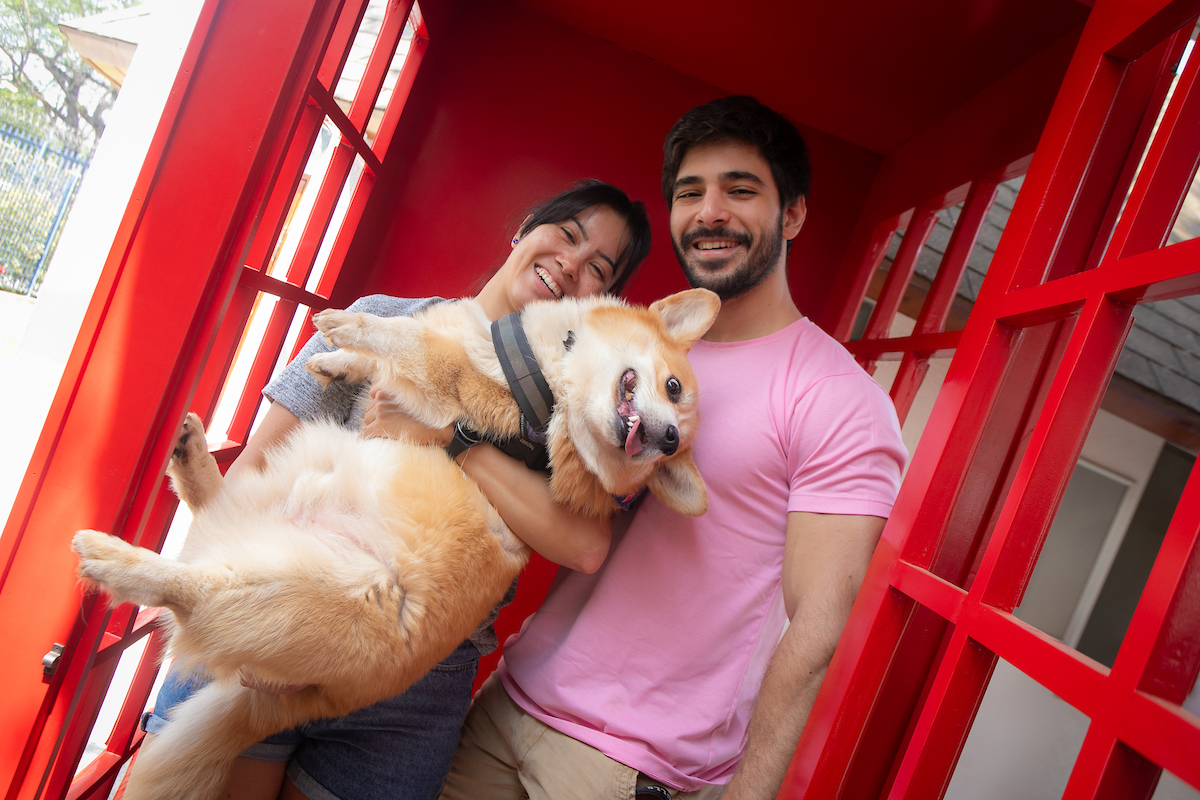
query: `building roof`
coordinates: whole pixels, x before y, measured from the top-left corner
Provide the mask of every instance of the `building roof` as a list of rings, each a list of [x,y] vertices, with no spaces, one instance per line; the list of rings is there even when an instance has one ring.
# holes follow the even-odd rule
[[[1117,375],[1200,416],[1200,296],[1141,303],[1134,309],[1134,323],[1117,364]],[[958,291],[960,312],[947,327],[952,330],[963,326],[963,307],[974,303],[1024,179],[1018,178],[999,185],[995,202],[981,231]],[[939,212],[937,222],[918,259],[915,282],[932,283],[961,209],[961,204]],[[1168,241],[1172,244],[1200,236],[1200,179],[1199,175],[1194,181]],[[896,236],[880,270],[889,269],[902,239]]]

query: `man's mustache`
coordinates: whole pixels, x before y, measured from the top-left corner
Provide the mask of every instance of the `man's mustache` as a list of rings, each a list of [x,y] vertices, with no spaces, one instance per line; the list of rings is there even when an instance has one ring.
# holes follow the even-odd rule
[[[687,232],[681,237],[680,244],[682,248],[688,248],[699,239],[722,239],[734,241],[749,248],[753,242],[753,237],[745,231],[737,231],[724,227],[700,228]]]

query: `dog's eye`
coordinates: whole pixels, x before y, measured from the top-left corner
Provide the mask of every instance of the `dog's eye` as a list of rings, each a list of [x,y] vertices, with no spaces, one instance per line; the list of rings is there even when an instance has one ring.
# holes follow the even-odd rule
[[[682,384],[674,377],[670,377],[666,382],[665,387],[669,398],[674,402],[678,401],[682,392]]]

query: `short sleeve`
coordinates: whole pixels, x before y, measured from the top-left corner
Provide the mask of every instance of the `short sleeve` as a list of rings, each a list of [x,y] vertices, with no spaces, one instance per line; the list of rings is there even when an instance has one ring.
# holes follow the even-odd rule
[[[826,377],[817,382],[799,398],[788,421],[788,461],[790,488],[788,511],[888,517],[895,499],[907,457],[893,405],[880,386],[865,373],[846,373]]]
[[[358,399],[364,388],[361,384],[333,383],[324,390],[303,366],[312,355],[336,350],[320,332],[313,335],[297,355],[263,390],[263,394],[273,402],[281,404],[303,421],[330,420],[346,425],[352,425]],[[409,299],[388,297],[383,295],[372,295],[358,299],[347,308],[351,311],[362,312],[384,317],[409,316],[443,299],[439,298]]]

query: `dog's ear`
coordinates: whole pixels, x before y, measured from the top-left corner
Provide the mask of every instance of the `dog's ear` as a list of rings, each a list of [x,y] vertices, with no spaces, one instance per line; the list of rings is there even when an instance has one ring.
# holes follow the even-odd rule
[[[709,290],[696,288],[673,294],[651,304],[650,309],[660,315],[670,335],[682,346],[689,349],[711,326],[720,309],[720,301],[717,295]]]
[[[666,506],[677,513],[686,516],[700,516],[707,512],[708,506],[708,496],[703,479],[693,460],[692,455],[688,452],[674,458],[660,462],[650,479],[647,485],[651,492]]]

